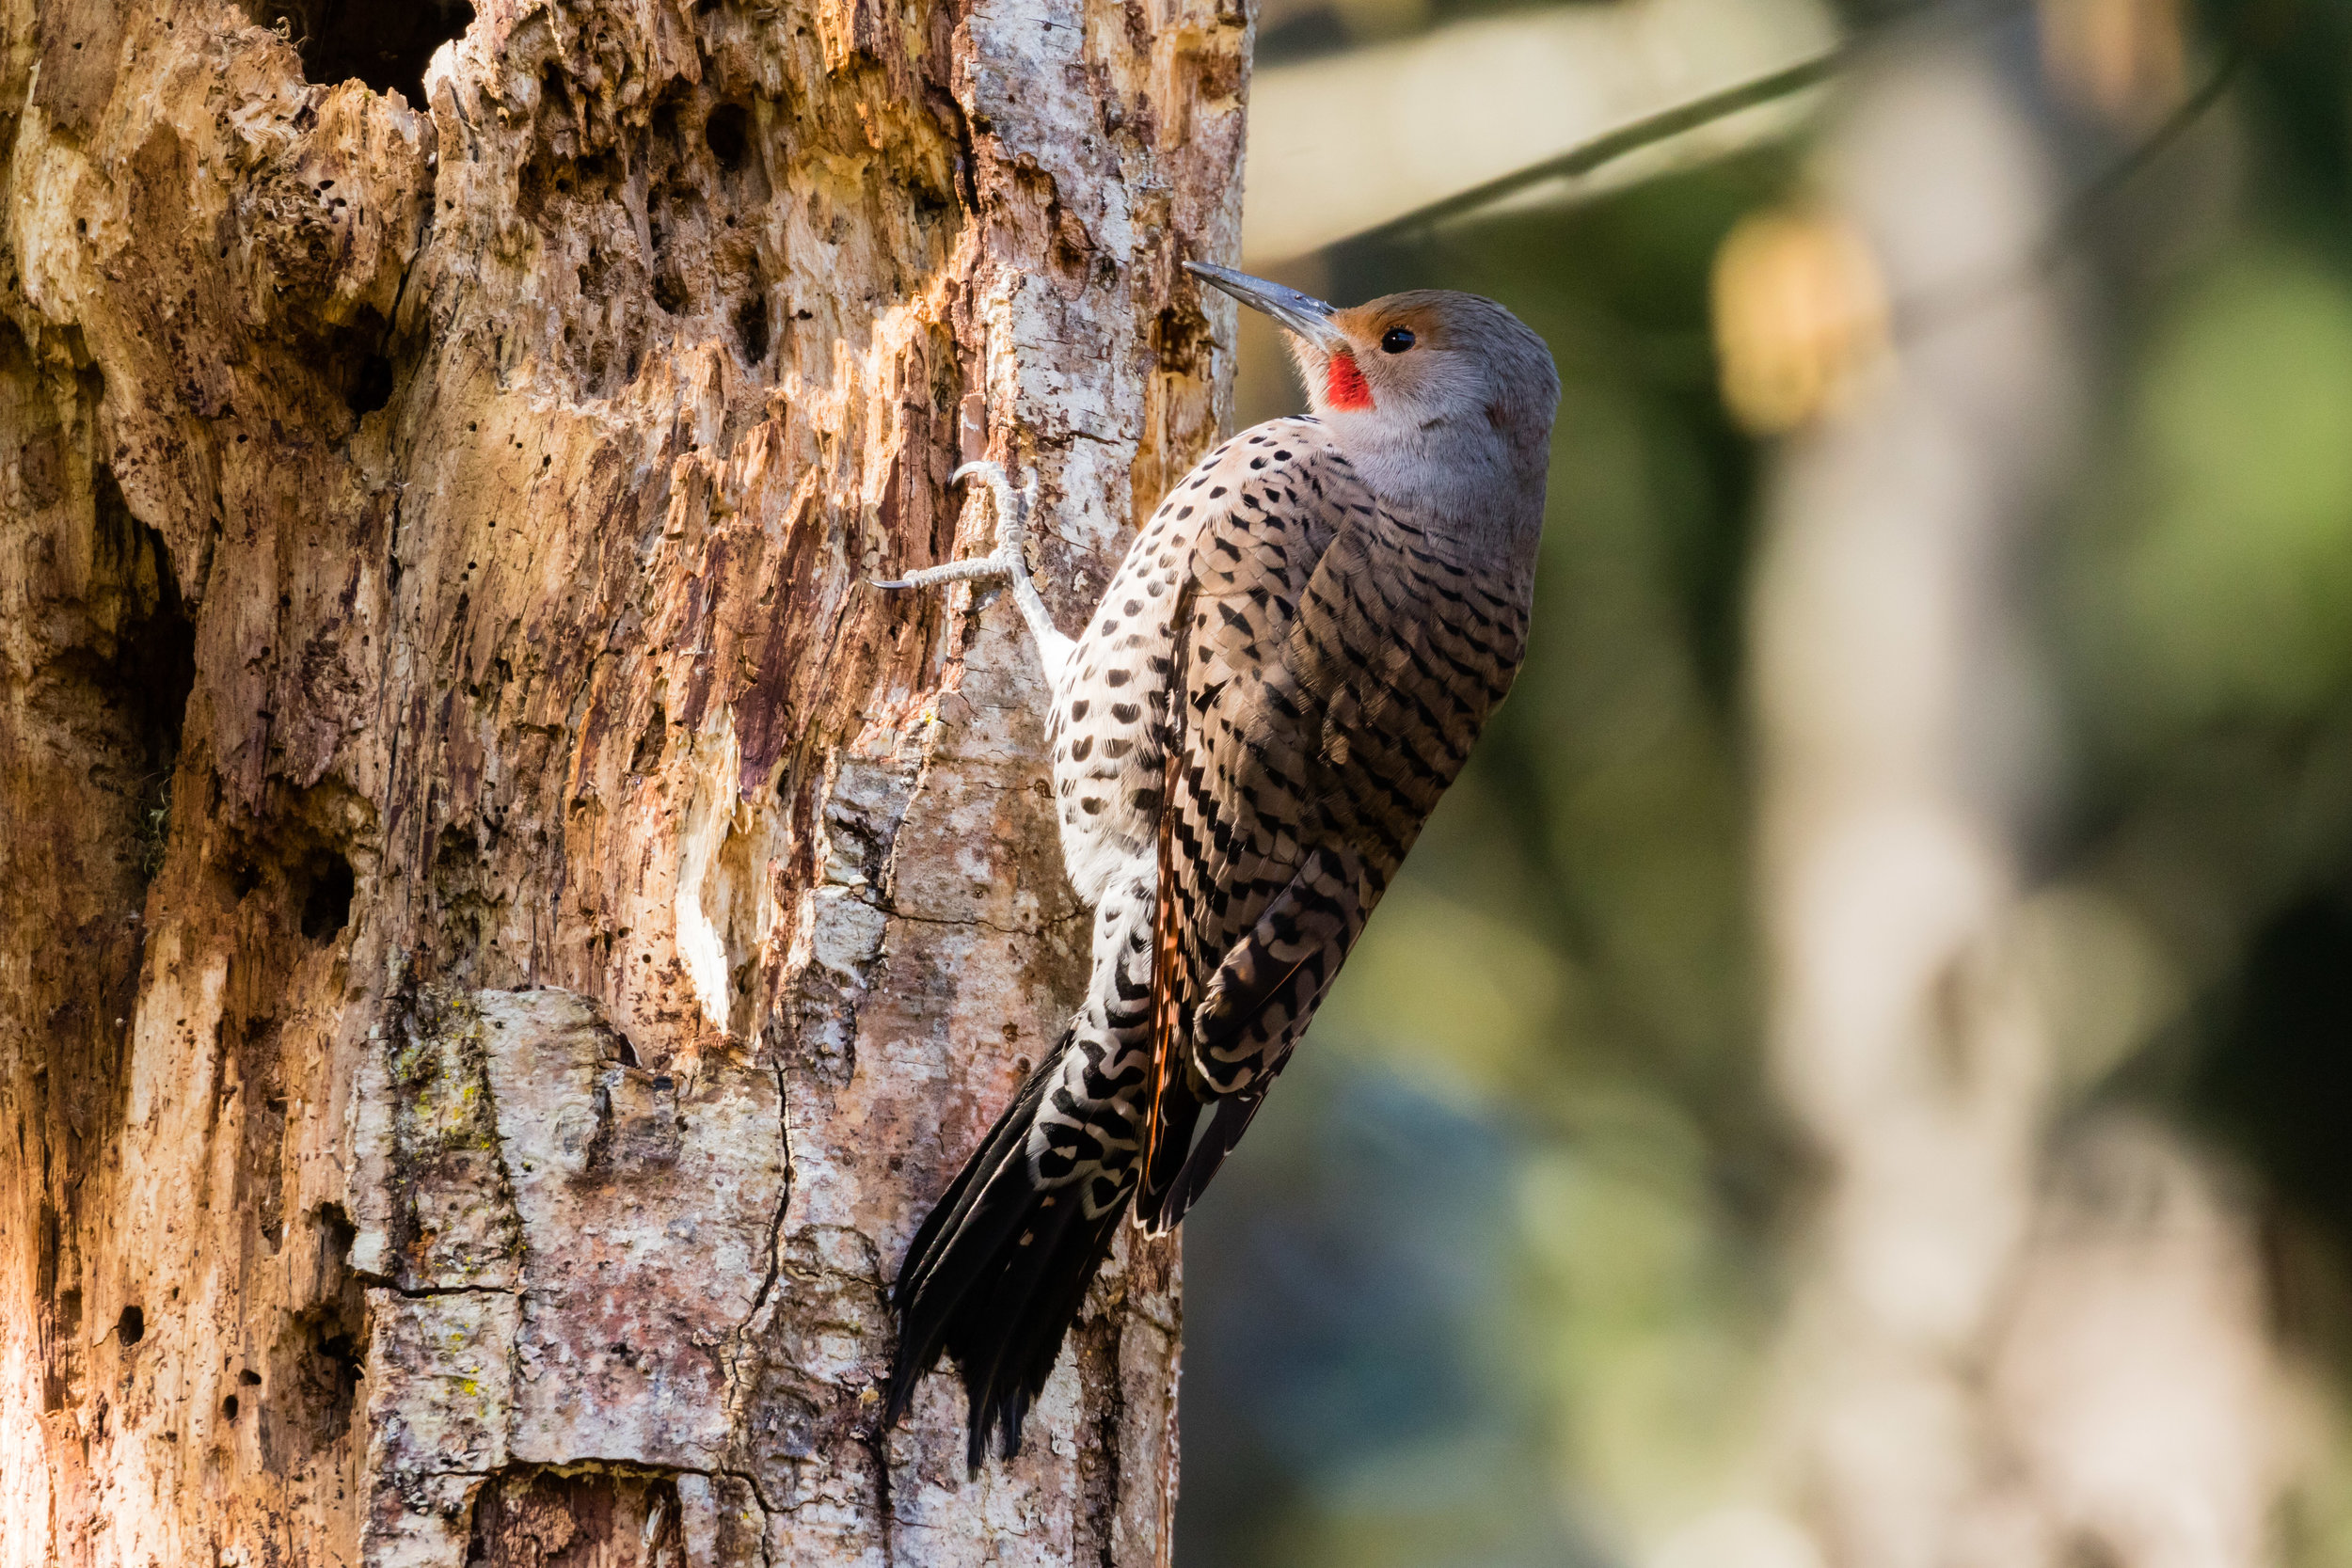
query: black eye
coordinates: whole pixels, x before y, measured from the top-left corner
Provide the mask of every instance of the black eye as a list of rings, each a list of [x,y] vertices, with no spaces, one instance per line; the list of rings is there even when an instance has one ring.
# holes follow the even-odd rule
[[[1381,338],[1380,346],[1384,352],[1391,355],[1403,353],[1414,346],[1416,340],[1412,331],[1405,327],[1399,326],[1389,329]]]

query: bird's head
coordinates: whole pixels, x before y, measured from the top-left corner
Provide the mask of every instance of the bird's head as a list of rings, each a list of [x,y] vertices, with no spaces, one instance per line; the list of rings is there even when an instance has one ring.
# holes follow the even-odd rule
[[[1272,318],[1283,328],[1315,414],[1376,487],[1399,499],[1423,499],[1453,511],[1450,493],[1416,497],[1401,492],[1486,489],[1499,481],[1541,499],[1549,433],[1562,388],[1548,346],[1504,307],[1482,296],[1438,290],[1409,290],[1343,309],[1279,284],[1220,267],[1187,261],[1188,272]]]

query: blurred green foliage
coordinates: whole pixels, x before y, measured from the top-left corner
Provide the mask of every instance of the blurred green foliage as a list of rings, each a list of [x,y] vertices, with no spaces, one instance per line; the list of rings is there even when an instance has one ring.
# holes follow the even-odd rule
[[[2096,663],[2109,723],[2136,731],[2136,743],[2160,745],[2219,721],[2272,722],[2312,711],[2343,686],[2352,662],[2352,283],[2311,256],[2260,244],[2236,249],[2183,289],[2161,313],[2133,380],[2115,496],[2127,515],[2101,530],[2081,584],[2094,598],[2075,624],[2091,634],[2079,654]]]

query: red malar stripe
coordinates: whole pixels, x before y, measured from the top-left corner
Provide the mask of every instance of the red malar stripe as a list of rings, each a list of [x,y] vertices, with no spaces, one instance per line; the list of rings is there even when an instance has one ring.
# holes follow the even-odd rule
[[[1352,354],[1343,351],[1333,355],[1328,363],[1327,377],[1327,404],[1335,410],[1354,411],[1373,408],[1374,401],[1370,388]]]

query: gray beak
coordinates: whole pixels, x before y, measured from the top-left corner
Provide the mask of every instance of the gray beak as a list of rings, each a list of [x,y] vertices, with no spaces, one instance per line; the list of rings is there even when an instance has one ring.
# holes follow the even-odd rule
[[[1279,324],[1327,354],[1348,348],[1347,341],[1330,322],[1335,307],[1295,290],[1231,269],[1185,261],[1184,269],[1239,301],[1272,317]]]

